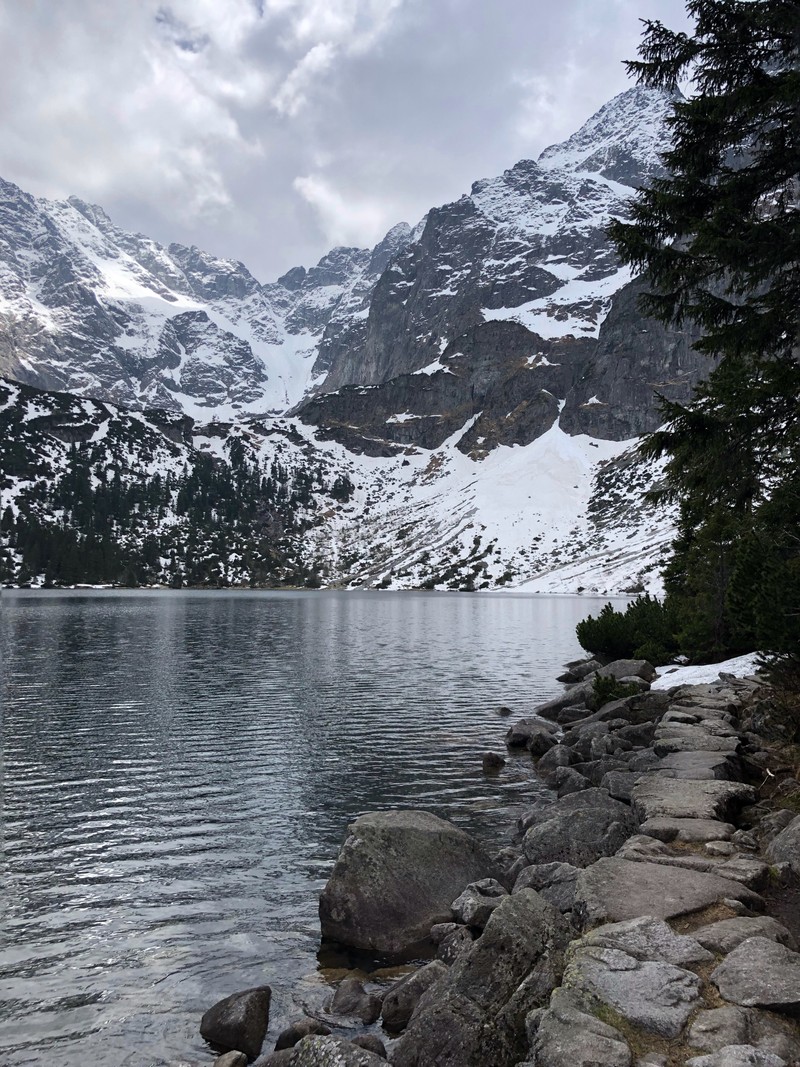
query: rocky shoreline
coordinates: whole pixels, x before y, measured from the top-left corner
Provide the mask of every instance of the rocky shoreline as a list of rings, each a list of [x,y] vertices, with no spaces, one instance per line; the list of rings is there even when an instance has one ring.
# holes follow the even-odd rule
[[[800,815],[759,798],[758,786],[770,778],[770,757],[756,728],[762,680],[722,675],[716,683],[649,689],[656,671],[645,661],[585,662],[568,664],[565,692],[508,729],[508,748],[528,752],[553,796],[536,802],[518,819],[514,844],[490,858],[469,835],[427,812],[371,812],[353,822],[319,904],[323,935],[355,950],[418,959],[437,955],[387,987],[354,973],[341,981],[326,1012],[298,1019],[280,1035],[274,1052],[260,1055],[269,1016],[269,987],[237,993],[208,1010],[200,1032],[222,1054],[217,1067],[379,1067],[388,1060],[395,1067],[787,1067],[800,1064],[800,908],[782,907],[783,923],[771,915],[776,900],[790,901],[800,885]],[[506,759],[500,753],[485,753],[484,772],[497,773]]]

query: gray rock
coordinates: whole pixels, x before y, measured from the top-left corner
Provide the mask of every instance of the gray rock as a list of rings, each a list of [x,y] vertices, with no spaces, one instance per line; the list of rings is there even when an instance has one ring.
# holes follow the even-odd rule
[[[759,820],[755,829],[757,836],[762,843],[768,843],[794,821],[798,817],[788,809],[780,809],[768,813]]]
[[[687,1041],[690,1046],[708,1052],[716,1052],[727,1046],[751,1044],[759,1049],[770,1052],[793,1064],[800,1056],[800,1029],[795,1021],[783,1018],[775,1013],[728,1005],[721,1008],[699,1012],[688,1032]]]
[[[516,748],[521,747],[530,749],[533,755],[537,757],[542,755],[557,742],[553,726],[538,719],[522,719],[509,728],[505,736],[505,742],[508,747]]]
[[[603,664],[598,660],[594,658],[589,658],[581,661],[575,661],[567,665],[567,670],[564,675],[558,677],[557,681],[572,684],[579,682],[585,679],[590,675],[602,668]]]
[[[647,660],[622,659],[613,661],[602,668],[598,673],[604,677],[613,677],[619,680],[630,677],[639,677],[650,683],[656,676],[655,668]]]
[[[704,850],[708,855],[719,857],[729,857],[736,854],[736,847],[731,841],[717,840],[713,840],[705,843]]]
[[[605,775],[613,771],[628,771],[630,766],[617,756],[613,757],[606,756],[600,759],[576,764],[572,768],[589,780],[591,784],[597,788],[601,788],[601,783]]]
[[[532,1043],[533,1063],[538,1067],[631,1067],[631,1051],[622,1034],[615,1028],[603,1022],[588,1011],[575,995],[561,987],[553,992],[548,1010],[540,1014]]]
[[[577,879],[573,918],[582,930],[604,923],[620,921],[646,915],[667,919],[701,910],[726,899],[739,901],[756,910],[763,910],[763,900],[745,887],[716,875],[646,862],[635,862],[615,857],[601,859],[580,873]]]
[[[437,948],[437,959],[449,966],[469,948],[473,941],[473,936],[467,927],[454,924],[455,929],[443,937]]]
[[[560,767],[566,767],[575,762],[577,758],[568,747],[562,744],[556,744],[545,753],[538,761],[536,765],[537,772],[544,778]]]
[[[787,1018],[772,1012],[752,1008],[744,1009],[748,1014],[749,1034],[749,1041],[757,1047],[771,1052],[785,1059],[792,1065],[796,1065],[800,1059],[800,1028],[795,1018]]]
[[[577,947],[573,946],[564,976],[564,984],[581,996],[596,999],[609,1006],[634,1026],[667,1038],[673,1038],[679,1035],[700,999],[700,979],[690,971],[661,961],[639,960],[617,949],[586,946],[579,942]]]
[[[586,703],[593,693],[593,680],[582,682],[556,697],[534,708],[534,715],[551,721],[556,719],[559,712],[566,708]]]
[[[672,753],[659,757],[656,768],[666,777],[705,780],[713,779],[728,781],[737,778],[734,772],[735,764],[730,755],[725,753],[692,750]]]
[[[248,1062],[247,1056],[243,1052],[231,1051],[217,1058],[214,1062],[213,1067],[245,1067]]]
[[[652,774],[643,777],[632,790],[632,805],[641,822],[655,818],[691,818],[727,820],[741,805],[754,799],[755,793],[752,787],[738,782],[716,781],[703,781],[663,778]]]
[[[612,771],[605,774],[601,782],[601,788],[606,789],[612,798],[629,803],[633,787],[641,776],[641,772],[631,771]]]
[[[657,767],[660,763],[660,759],[652,749],[647,748],[639,752],[633,753],[631,757],[627,760],[627,766],[628,770],[642,772],[649,771]]]
[[[654,723],[650,722],[638,724],[629,724],[615,731],[615,737],[629,742],[636,747],[644,747],[650,744],[653,739],[655,728]]]
[[[565,863],[549,863],[540,865],[532,865],[523,869],[518,877],[513,889],[515,893],[528,888],[536,891],[559,911],[564,912],[571,910],[574,900],[576,880],[580,869]]]
[[[334,1036],[311,1036],[301,1040],[292,1051],[291,1067],[385,1067],[385,1059],[340,1037]]]
[[[291,1048],[270,1053],[261,1057],[255,1062],[254,1067],[292,1067],[294,1060],[294,1048]]]
[[[784,946],[762,936],[756,936],[747,939],[739,944],[710,976],[723,997],[730,1002],[746,1006],[758,1006],[796,1013],[800,1007],[800,955]]]
[[[324,1036],[330,1034],[330,1028],[320,1021],[308,1017],[304,1017],[293,1022],[279,1034],[275,1047],[276,1051],[292,1048],[304,1037],[312,1035],[320,1035]]]
[[[559,979],[560,950],[567,938],[566,926],[560,915],[533,891],[526,890],[505,898],[493,913],[481,937],[450,967],[448,975],[423,995],[406,1031],[392,1050],[393,1067],[487,1067],[510,1067],[525,1056],[525,1016],[534,1008],[543,1005]]]
[[[731,838],[735,829],[732,824],[708,819],[655,817],[644,821],[639,829],[641,833],[665,842],[677,841],[682,842],[704,842],[712,840],[720,840],[725,841]]]
[[[726,1046],[746,1044],[749,1036],[749,1023],[747,1009],[728,1005],[723,1007],[699,1012],[689,1029],[687,1035],[687,1043],[692,1047],[708,1052],[714,1052]]]
[[[430,940],[437,947],[445,937],[454,931],[463,928],[457,923],[453,922],[437,923],[431,927],[430,934]]]
[[[766,854],[769,860],[774,863],[789,863],[795,875],[800,876],[800,816],[797,816],[771,840],[766,849]]]
[[[476,841],[460,829],[427,812],[411,811],[366,813],[352,823],[329,880],[319,899],[322,935],[358,949],[389,953],[401,952],[426,939],[433,924],[451,919],[450,904],[466,885],[492,873],[491,862]]]
[[[371,1034],[361,1034],[349,1039],[351,1044],[358,1047],[366,1050],[384,1060],[387,1060],[387,1051],[384,1044],[377,1035]]]
[[[736,737],[722,737],[714,736],[698,727],[686,727],[680,728],[676,726],[669,736],[654,739],[653,749],[661,757],[682,752],[693,752],[697,751],[714,752],[732,756],[736,754],[741,744]]]
[[[557,791],[558,796],[561,797],[583,790],[592,788],[591,782],[576,770],[570,767],[559,767],[552,773],[552,782]]]
[[[363,985],[358,979],[351,977],[342,980],[337,987],[333,997],[330,1010],[332,1014],[357,1018],[366,1024],[372,1023],[378,1019],[381,1013],[381,998],[366,991]]]
[[[749,850],[757,850],[758,844],[755,835],[745,830],[738,830],[731,836],[731,841],[737,848]]]
[[[440,960],[435,960],[394,984],[384,996],[381,1016],[384,1027],[391,1033],[400,1033],[407,1025],[422,995],[439,979],[448,973],[448,967]]]
[[[622,922],[603,925],[584,935],[580,942],[581,946],[610,948],[619,950],[641,961],[655,960],[681,966],[710,961],[714,956],[693,936],[675,934],[666,922],[648,915]]]
[[[487,878],[470,884],[451,904],[451,908],[455,922],[477,929],[483,929],[491,914],[508,892],[499,882],[491,878]]]
[[[787,1067],[786,1061],[770,1052],[758,1049],[751,1045],[728,1045],[713,1053],[691,1058],[686,1061],[686,1067]]]
[[[255,1060],[259,1055],[268,1026],[271,989],[267,986],[261,986],[235,993],[218,1002],[206,1011],[201,1019],[200,1030],[201,1036],[214,1048],[223,1052],[237,1051],[243,1053],[249,1061]]]
[[[545,819],[527,831],[523,840],[523,851],[532,864],[563,862],[578,867],[585,867],[603,856],[611,856],[636,828],[636,822],[628,806],[611,799],[605,791],[598,789],[589,789],[564,797],[551,806]]]
[[[555,721],[560,725],[568,725],[584,719],[590,714],[589,709],[584,702],[580,704],[566,707],[559,711],[555,717]]]

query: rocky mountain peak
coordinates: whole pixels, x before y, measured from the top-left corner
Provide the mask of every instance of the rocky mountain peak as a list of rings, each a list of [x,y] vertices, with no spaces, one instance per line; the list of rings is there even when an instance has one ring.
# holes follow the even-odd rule
[[[590,172],[635,188],[662,170],[661,157],[669,142],[665,121],[676,95],[659,90],[636,86],[614,97],[601,108],[575,133],[564,142],[549,147],[542,152],[538,160],[539,167],[547,171]]]

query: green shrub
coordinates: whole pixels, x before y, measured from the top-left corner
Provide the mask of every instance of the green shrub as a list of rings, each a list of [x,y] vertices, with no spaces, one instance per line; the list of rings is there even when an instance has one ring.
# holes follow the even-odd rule
[[[643,594],[632,601],[623,612],[615,610],[610,603],[602,608],[597,619],[591,616],[577,624],[576,631],[578,640],[583,648],[594,655],[607,659],[630,658],[643,658],[655,663],[663,662],[680,650],[675,635],[676,626],[670,608],[656,598]]]
[[[598,676],[594,678],[593,690],[600,707],[610,702],[634,695],[639,692],[639,688],[633,683],[623,684],[612,676]]]

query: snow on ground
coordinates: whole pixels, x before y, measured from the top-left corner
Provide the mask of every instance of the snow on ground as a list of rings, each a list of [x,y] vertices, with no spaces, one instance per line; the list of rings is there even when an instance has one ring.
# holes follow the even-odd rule
[[[750,653],[721,662],[704,665],[680,667],[669,665],[657,668],[659,675],[650,688],[654,690],[665,690],[680,685],[690,685],[717,682],[721,672],[743,677],[754,675],[758,670],[757,661],[759,653]]]

